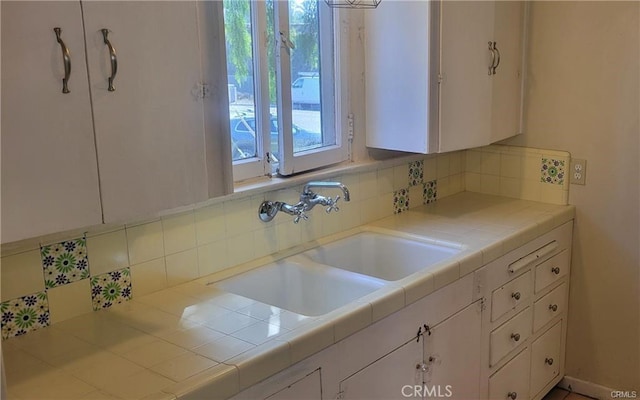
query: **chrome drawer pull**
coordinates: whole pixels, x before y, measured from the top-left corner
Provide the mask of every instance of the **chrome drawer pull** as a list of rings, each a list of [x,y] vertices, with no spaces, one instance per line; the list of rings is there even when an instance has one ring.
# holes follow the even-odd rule
[[[514,292],[516,293],[512,293],[511,297],[515,299],[516,300],[520,300],[521,296],[520,292]]]
[[[545,363],[549,365],[550,366],[552,365],[554,361],[553,358],[545,358]]]
[[[556,312],[558,308],[557,304],[556,304],[549,305],[548,309],[554,312]]]
[[[516,400],[517,398],[517,392],[510,392],[507,394],[507,398],[510,398],[512,400]]]
[[[553,267],[552,269],[551,267],[551,272],[557,275],[560,273],[560,268],[558,267]]]
[[[63,84],[62,93],[69,93],[70,91],[68,88],[68,82],[70,77],[71,69],[71,61],[69,49],[67,47],[61,37],[61,33],[62,31],[60,27],[55,27],[54,30],[56,37],[57,41],[60,45],[62,53],[65,73],[62,82]]]
[[[517,333],[513,334],[512,332],[511,337],[515,342],[518,342],[520,339],[520,334]]]
[[[115,91],[115,88],[113,84],[117,71],[118,63],[115,49],[111,43],[108,39],[109,29],[101,29],[102,34],[103,36],[104,44],[106,44],[109,50],[110,59],[111,67],[111,75],[108,79],[108,91]]]

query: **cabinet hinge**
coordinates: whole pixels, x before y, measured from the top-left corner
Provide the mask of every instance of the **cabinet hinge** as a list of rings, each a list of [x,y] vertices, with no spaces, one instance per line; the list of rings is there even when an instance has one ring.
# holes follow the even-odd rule
[[[200,99],[207,99],[209,98],[211,94],[210,85],[208,84],[203,83],[199,83],[195,85],[195,86],[192,90],[192,94],[195,98]]]

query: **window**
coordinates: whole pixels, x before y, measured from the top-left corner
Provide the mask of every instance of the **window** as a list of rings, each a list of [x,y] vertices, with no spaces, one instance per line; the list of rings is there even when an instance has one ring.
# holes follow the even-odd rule
[[[348,146],[342,134],[343,113],[339,106],[341,98],[339,68],[340,52],[339,29],[335,29],[336,13],[321,0],[302,0],[276,1],[224,0],[224,14],[227,58],[230,126],[235,180],[275,173],[287,175],[339,162],[348,159]]]

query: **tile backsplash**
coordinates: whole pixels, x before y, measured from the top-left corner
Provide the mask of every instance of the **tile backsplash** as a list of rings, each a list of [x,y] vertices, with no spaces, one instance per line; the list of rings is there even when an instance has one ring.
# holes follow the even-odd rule
[[[1,289],[2,338],[7,339],[86,313],[107,308],[114,304],[195,279],[305,243],[429,203],[465,190],[566,205],[568,197],[568,183],[564,172],[569,163],[569,154],[564,152],[502,146],[489,146],[483,148],[426,156],[421,160],[400,165],[338,176],[331,179],[343,182],[351,191],[351,202],[339,204],[340,213],[328,215],[320,210],[309,213],[309,220],[294,225],[290,216],[280,213],[272,222],[264,223],[257,218],[258,205],[264,200],[297,202],[301,186],[228,200],[186,212],[141,223],[121,226],[106,232],[87,232],[83,237],[72,237],[58,243],[42,243],[39,248],[14,249],[1,258]]]

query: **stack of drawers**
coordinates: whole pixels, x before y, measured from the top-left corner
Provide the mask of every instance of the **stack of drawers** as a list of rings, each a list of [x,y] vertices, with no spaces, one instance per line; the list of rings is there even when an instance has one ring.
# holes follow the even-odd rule
[[[475,276],[478,294],[484,298],[487,309],[483,316],[482,390],[491,399],[540,399],[564,376],[564,355],[566,331],[572,223],[569,222],[505,255],[477,271]]]

